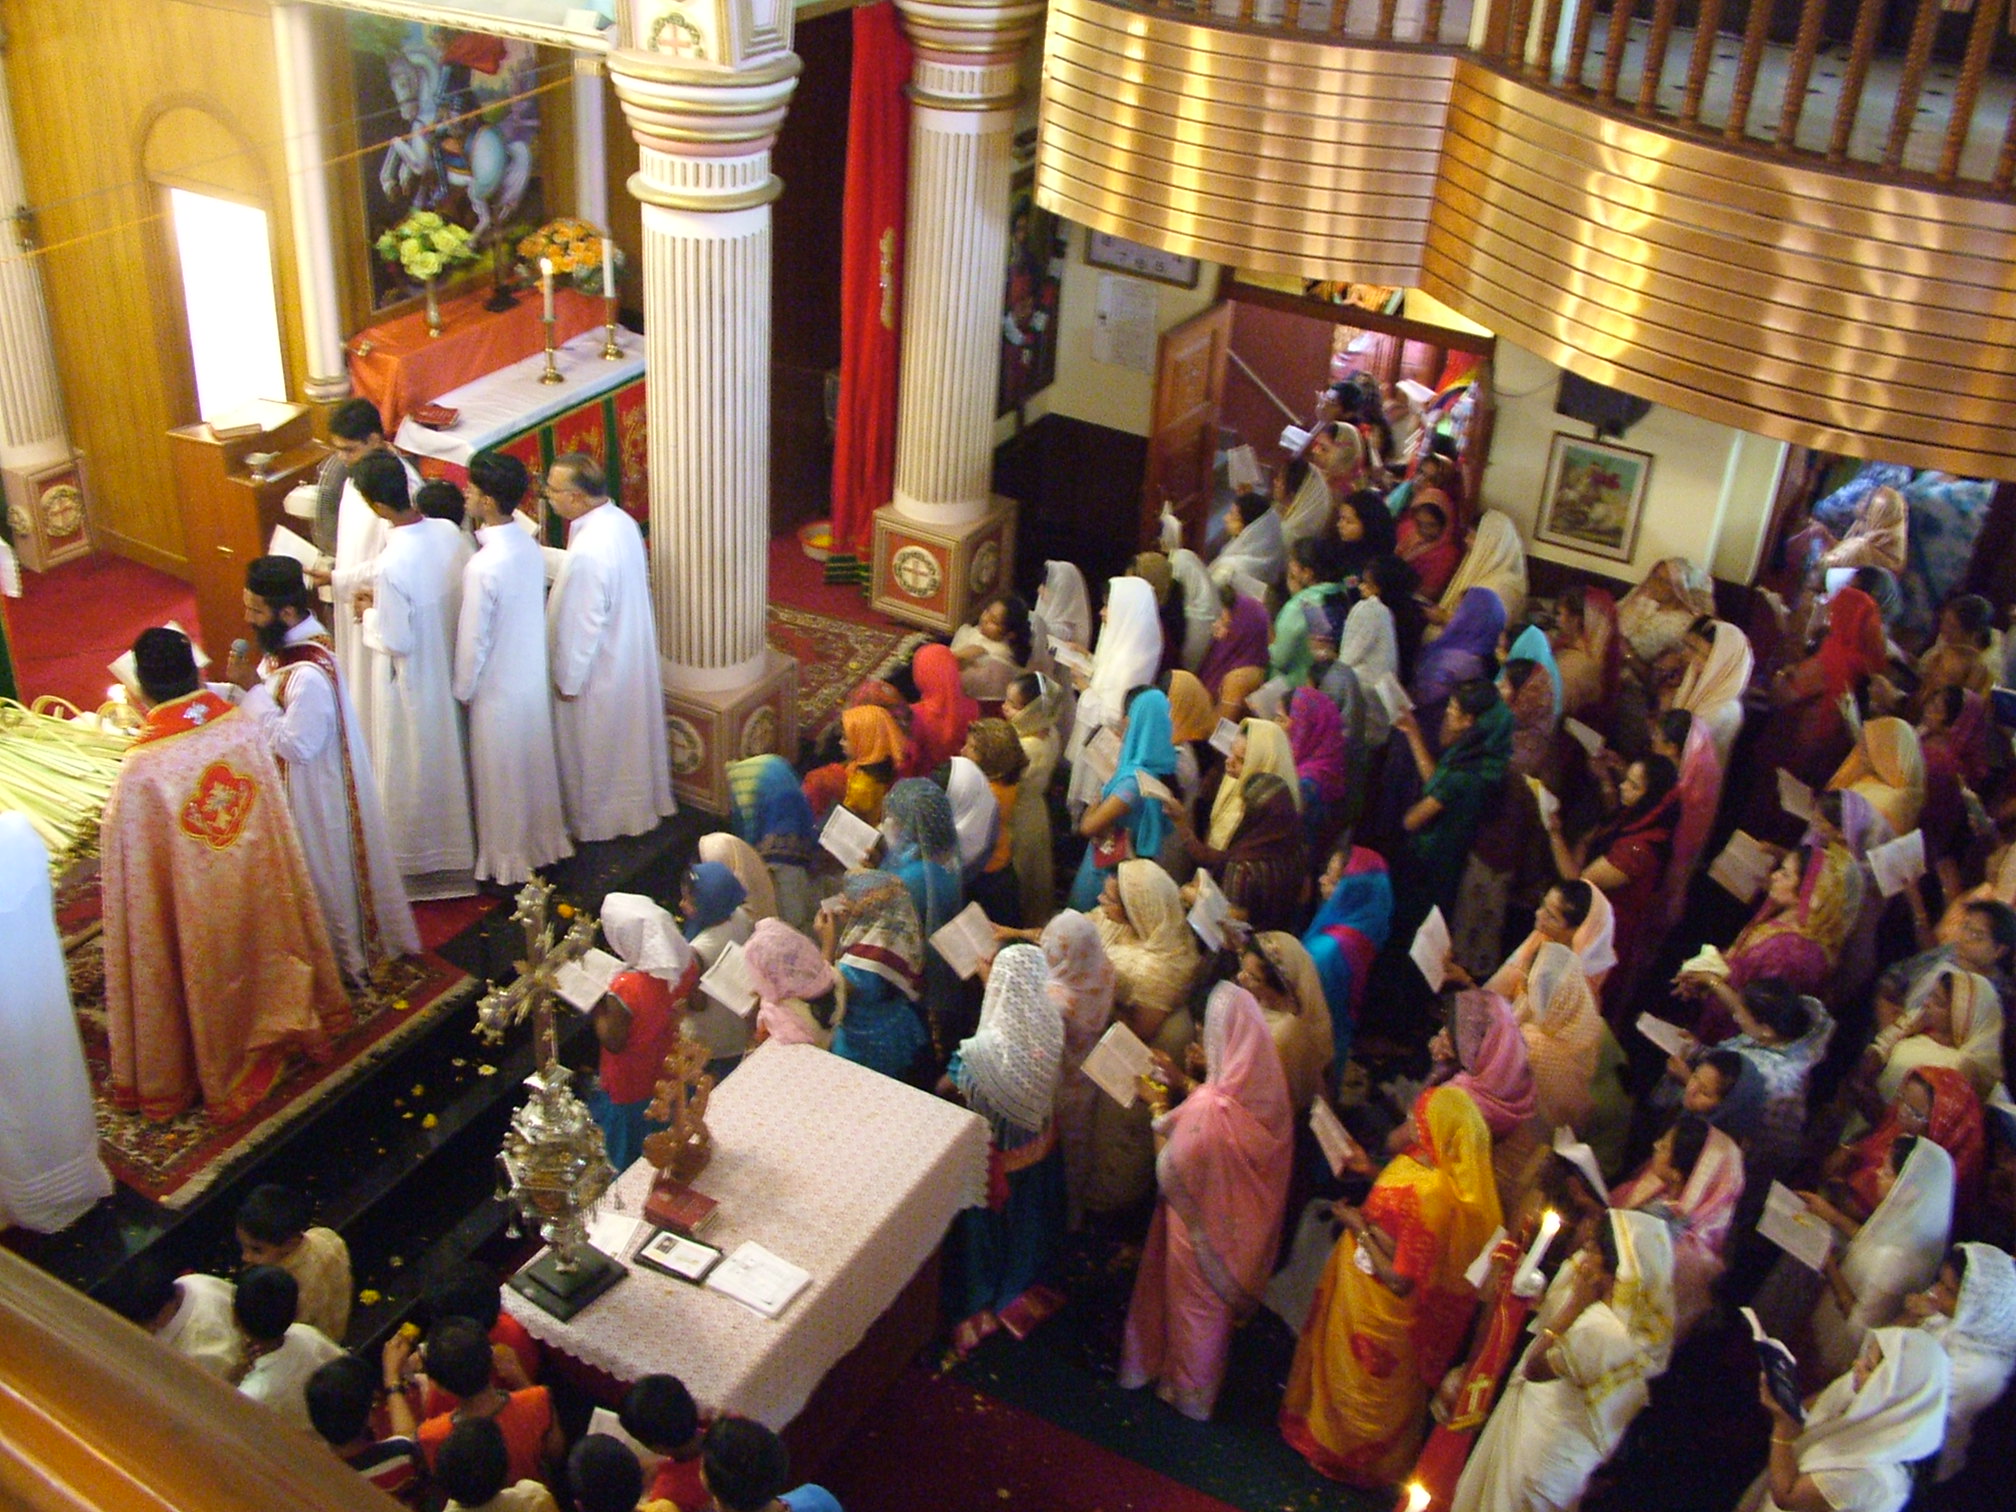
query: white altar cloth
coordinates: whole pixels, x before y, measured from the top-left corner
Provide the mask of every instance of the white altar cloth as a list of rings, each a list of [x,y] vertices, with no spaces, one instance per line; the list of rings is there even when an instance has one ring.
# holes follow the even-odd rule
[[[715,1152],[693,1187],[721,1204],[702,1240],[728,1254],[748,1239],[812,1273],[812,1281],[776,1319],[767,1319],[722,1294],[633,1265],[629,1276],[568,1323],[561,1323],[506,1287],[505,1306],[540,1341],[627,1384],[652,1371],[676,1373],[704,1407],[748,1416],[780,1431],[799,1413],[830,1369],[857,1345],[935,1251],[960,1210],[986,1201],[987,1124],[973,1112],[808,1045],[767,1042],[716,1089],[707,1117]],[[653,1169],[641,1160],[622,1175],[614,1189],[626,1213],[641,1216]]]
[[[626,355],[620,360],[604,361],[600,355],[606,342],[606,328],[598,326],[557,347],[554,362],[567,381],[549,386],[538,382],[546,361],[542,351],[439,396],[434,402],[461,412],[455,427],[442,432],[421,426],[409,415],[402,419],[393,441],[397,448],[414,455],[435,458],[464,468],[477,452],[523,434],[543,422],[636,379],[645,372],[644,337],[619,326],[616,340]]]

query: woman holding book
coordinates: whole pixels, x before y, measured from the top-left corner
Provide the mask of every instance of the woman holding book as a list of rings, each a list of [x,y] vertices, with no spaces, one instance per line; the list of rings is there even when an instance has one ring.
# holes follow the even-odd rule
[[[1166,789],[1177,769],[1168,696],[1151,687],[1136,693],[1122,715],[1124,731],[1114,771],[1099,789],[1097,800],[1084,809],[1077,830],[1088,841],[1069,899],[1069,906],[1084,912],[1094,907],[1107,879],[1122,862],[1136,857],[1153,860],[1159,856],[1169,829],[1163,802],[1149,791],[1147,782]]]
[[[1699,1117],[1686,1113],[1661,1136],[1644,1166],[1612,1194],[1615,1208],[1644,1211],[1669,1223],[1673,1239],[1674,1337],[1682,1340],[1711,1308],[1713,1287],[1725,1269],[1725,1251],[1745,1184],[1743,1153],[1733,1138]]]
[[[1341,1070],[1348,1060],[1373,961],[1386,943],[1393,907],[1393,890],[1385,859],[1368,848],[1356,846],[1334,852],[1318,884],[1324,901],[1301,939],[1324,990],[1333,1039],[1333,1066]]]
[[[1222,849],[1198,840],[1181,805],[1169,804],[1168,811],[1187,863],[1203,867],[1214,876],[1225,897],[1251,927],[1262,930],[1286,930],[1301,919],[1308,880],[1303,823],[1297,811],[1296,794],[1286,780],[1270,772],[1255,772],[1237,779],[1240,793],[1236,827]]]
[[[1773,870],[1757,910],[1721,956],[1727,975],[1715,979],[1736,994],[1757,980],[1774,979],[1803,994],[1818,994],[1827,988],[1862,906],[1863,871],[1844,843],[1789,850]],[[1710,974],[1684,968],[1674,984],[1680,995],[1702,1005],[1694,1032],[1703,1042],[1714,1043],[1733,1031],[1734,1022],[1722,996],[1710,990]]]
[[[818,826],[795,774],[785,759],[772,753],[731,763],[727,770],[733,822],[740,836],[753,847],[770,871],[778,916],[795,929],[810,930],[816,904],[809,873],[818,856]]]
[[[1866,1222],[1858,1223],[1811,1196],[1807,1205],[1847,1241],[1838,1254],[1830,1254],[1822,1271],[1826,1284],[1811,1314],[1813,1363],[1828,1376],[1849,1368],[1869,1330],[1890,1324],[1900,1315],[1906,1297],[1933,1284],[1950,1241],[1954,1197],[1952,1159],[1945,1150],[1927,1137],[1898,1139],[1880,1183],[1882,1199]]]
[[[846,988],[846,1013],[830,1046],[835,1054],[898,1079],[905,1077],[929,1043],[920,1005],[924,984],[924,949],[915,907],[902,881],[886,871],[849,873],[838,900],[822,907],[815,920],[823,955],[834,965]]]

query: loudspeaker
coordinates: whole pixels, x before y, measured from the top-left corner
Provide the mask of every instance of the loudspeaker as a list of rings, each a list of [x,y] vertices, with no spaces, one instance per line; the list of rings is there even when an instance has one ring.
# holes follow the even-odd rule
[[[1607,436],[1620,438],[1650,411],[1652,403],[1563,370],[1559,382],[1555,407],[1557,413],[1592,426],[1599,440]]]

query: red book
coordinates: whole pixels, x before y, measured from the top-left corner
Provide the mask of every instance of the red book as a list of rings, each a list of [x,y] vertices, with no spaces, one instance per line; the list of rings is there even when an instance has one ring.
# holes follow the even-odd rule
[[[718,1205],[715,1200],[689,1187],[660,1177],[654,1184],[645,1204],[645,1217],[653,1224],[690,1237],[698,1237],[715,1219]]]

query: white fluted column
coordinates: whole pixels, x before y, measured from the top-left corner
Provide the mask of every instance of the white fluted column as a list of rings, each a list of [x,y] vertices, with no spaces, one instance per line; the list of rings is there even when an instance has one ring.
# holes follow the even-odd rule
[[[940,526],[962,526],[981,519],[992,508],[990,478],[1000,359],[1001,293],[1006,270],[1010,174],[1020,54],[1043,12],[1042,1],[967,3],[956,0],[896,0],[916,51],[910,92],[913,104],[904,271],[901,372],[893,504],[907,518]]]
[[[37,263],[29,254],[13,212],[29,203],[4,74],[0,72],[0,217],[5,217],[0,234],[0,465],[10,469],[31,467],[69,456],[70,448],[45,296]]]
[[[272,17],[297,289],[303,325],[307,371],[301,384],[306,398],[314,402],[337,402],[351,395],[336,272],[324,132],[323,67],[315,40],[320,8],[304,4],[286,3],[273,6]]]
[[[603,228],[609,226],[604,102],[605,88],[601,56],[578,52],[573,55],[572,94],[576,216],[592,226]]]

